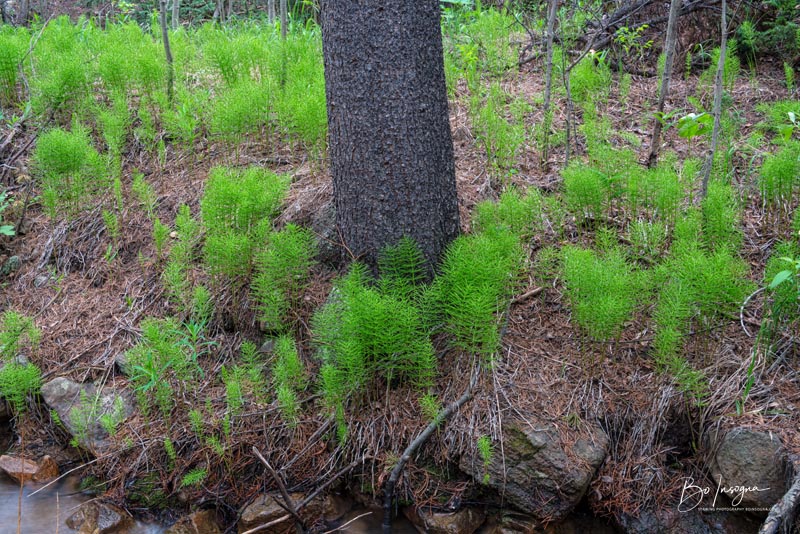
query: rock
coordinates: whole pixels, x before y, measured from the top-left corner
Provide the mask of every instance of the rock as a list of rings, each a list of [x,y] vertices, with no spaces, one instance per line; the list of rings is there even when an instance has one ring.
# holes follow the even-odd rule
[[[49,274],[41,274],[36,276],[33,283],[34,287],[39,288],[45,285],[50,279],[50,278]]]
[[[338,235],[336,224],[335,209],[332,202],[328,202],[312,215],[311,226],[312,230],[317,237],[317,252],[316,259],[321,263],[328,266],[337,266],[341,263],[342,255],[342,249],[339,244],[342,238]]]
[[[101,423],[101,417],[118,423],[132,414],[133,408],[127,396],[111,388],[105,388],[99,391],[93,383],[81,384],[65,378],[59,377],[43,385],[41,391],[42,396],[47,405],[58,414],[59,418],[66,428],[83,448],[94,453],[103,453],[110,445],[109,434]]]
[[[557,428],[552,423],[544,423],[534,428],[525,423],[512,423],[508,425],[504,435],[504,458],[495,453],[486,467],[477,452],[461,457],[459,468],[477,480],[484,480],[488,487],[503,495],[503,499],[519,510],[541,521],[557,522],[567,516],[582,499],[596,471],[605,458],[609,442],[608,438],[600,427],[593,426],[588,439],[578,439],[570,448],[563,442]]]
[[[165,531],[165,534],[221,534],[222,532],[217,522],[216,515],[212,510],[201,510],[193,513],[181,519]]]
[[[759,523],[744,513],[716,512],[708,513],[693,510],[686,512],[681,512],[676,509],[665,509],[658,512],[643,510],[635,517],[623,513],[619,519],[619,528],[627,534],[650,534],[656,532],[660,534],[750,534],[759,530]]]
[[[275,494],[262,494],[252,503],[243,509],[238,524],[238,530],[240,534],[249,530],[276,520],[290,514],[277,503]],[[303,520],[312,523],[322,516],[323,508],[322,499],[317,498],[300,510],[300,515]],[[294,521],[290,518],[280,523],[261,531],[265,534],[281,534],[294,531]],[[300,493],[289,494],[294,503],[299,503],[307,497]]]
[[[744,428],[737,428],[726,433],[723,437],[711,466],[714,481],[721,486],[722,491],[731,499],[731,505],[744,508],[769,508],[779,500],[787,492],[786,479],[786,459],[780,440],[775,435]]]
[[[330,494],[325,497],[323,504],[323,515],[326,522],[333,522],[339,520],[353,508],[354,504],[353,500],[345,496],[336,494]]]
[[[10,256],[0,267],[0,276],[6,276],[18,270],[21,266],[21,259],[17,256]]]
[[[408,507],[404,509],[404,513],[409,520],[426,532],[432,534],[471,534],[478,530],[486,519],[486,514],[482,511],[475,508],[466,507],[454,512],[446,513],[433,511],[430,509],[414,507]]]
[[[0,470],[16,482],[25,482],[29,481],[38,482],[45,482],[55,478],[59,475],[58,467],[53,459],[49,456],[44,456],[39,463],[27,459],[4,455],[0,457]]]
[[[623,513],[619,519],[619,525],[626,534],[647,534],[655,532],[666,534],[690,533],[695,534],[710,534],[714,532],[703,520],[700,512],[693,512],[683,513],[676,510],[664,510],[657,513],[649,511],[643,511],[634,517]]]
[[[80,506],[77,511],[66,520],[67,526],[81,534],[121,534],[134,525],[132,517],[126,512],[114,505],[95,501],[90,501]]]

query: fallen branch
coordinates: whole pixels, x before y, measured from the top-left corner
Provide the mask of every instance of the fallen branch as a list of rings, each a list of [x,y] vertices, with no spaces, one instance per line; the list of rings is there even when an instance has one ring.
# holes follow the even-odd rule
[[[383,519],[382,530],[384,534],[391,534],[392,528],[391,524],[392,508],[395,487],[405,465],[421,445],[425,443],[439,426],[473,397],[474,389],[477,383],[481,367],[479,363],[475,367],[468,386],[461,397],[439,412],[433,420],[408,446],[391,472],[386,484],[383,509]]]
[[[371,458],[371,456],[365,456],[356,460],[338,472],[332,477],[313,492],[296,506],[295,510],[299,512],[329,486],[339,478],[346,474],[358,465]],[[292,518],[291,514],[287,514],[270,522],[263,524],[241,533],[242,534],[253,534],[267,529],[271,527],[284,522]]]
[[[303,522],[281,478],[278,474],[272,467],[266,459],[260,452],[256,446],[252,446],[252,451],[264,465],[277,484],[280,492],[284,500],[284,504],[282,504],[276,500],[278,504],[292,515],[296,519],[298,530],[303,531]]]
[[[542,287],[538,287],[528,291],[527,292],[512,299],[511,303],[516,304],[524,301],[531,297],[541,294],[544,288]]]
[[[766,519],[759,530],[757,534],[777,534],[779,530],[783,527],[782,531],[788,532],[797,514],[798,505],[800,505],[800,458],[795,457],[793,462],[794,466],[794,480],[792,485],[786,493],[771,509]]]

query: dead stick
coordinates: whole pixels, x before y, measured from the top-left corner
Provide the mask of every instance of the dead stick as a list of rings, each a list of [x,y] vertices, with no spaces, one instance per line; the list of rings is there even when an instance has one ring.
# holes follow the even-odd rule
[[[307,497],[297,505],[296,509],[301,510],[330,485],[358,465],[371,458],[371,456],[365,456],[356,460],[338,472],[330,479],[319,487]],[[291,515],[288,514],[277,519],[241,533],[242,534],[253,534],[267,529],[268,528],[291,519]]]
[[[285,502],[285,506],[281,506],[285,509],[293,516],[299,524],[297,529],[302,530],[302,521],[288,492],[281,478],[261,453],[256,446],[252,446],[252,451],[264,465],[276,482],[283,498]]]
[[[537,287],[519,296],[512,299],[511,303],[514,304],[521,302],[531,297],[541,294],[544,288],[542,287]]]
[[[771,509],[766,519],[759,530],[757,534],[776,534],[781,527],[789,528],[797,514],[797,509],[800,504],[800,457],[794,461],[795,478],[792,486],[782,498]]]
[[[391,534],[391,513],[395,486],[405,465],[420,446],[426,442],[442,422],[446,420],[472,398],[479,374],[481,365],[477,364],[473,372],[469,385],[461,397],[439,412],[432,422],[412,441],[403,453],[398,462],[392,470],[386,485],[383,509],[384,513],[382,530],[384,534]]]
[[[318,438],[328,429],[333,422],[333,418],[330,418],[310,437],[306,446],[292,459],[281,467],[280,470],[282,472],[286,470],[298,460],[316,443]]]

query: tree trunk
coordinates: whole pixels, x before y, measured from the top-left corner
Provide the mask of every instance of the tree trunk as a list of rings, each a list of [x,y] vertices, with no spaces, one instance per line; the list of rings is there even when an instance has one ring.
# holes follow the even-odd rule
[[[19,8],[16,14],[15,22],[17,26],[26,26],[28,22],[30,7],[30,0],[20,0],[19,4]]]
[[[267,0],[267,11],[268,21],[270,24],[274,23],[276,17],[275,0]]]
[[[425,255],[431,273],[447,244],[459,234],[459,217],[455,182],[454,159],[444,73],[439,1],[387,2],[380,0],[328,0],[321,3],[321,15],[329,133],[329,147],[337,225],[346,248],[352,257],[374,266],[380,250],[406,236],[415,240]]]
[[[714,118],[711,147],[704,163],[700,197],[701,201],[705,198],[717,148],[719,139],[723,85],[724,66],[726,57],[727,39],[727,4],[726,0],[722,0],[721,5],[721,37],[720,52],[715,79],[713,112]]]
[[[671,0],[668,24],[665,40],[665,61],[658,101],[657,110],[654,121],[650,150],[647,163],[648,167],[653,167],[656,165],[660,148],[660,137],[663,124],[663,114],[665,106],[665,102],[669,92],[669,87],[673,68],[677,36],[677,23],[681,8],[682,0]]]
[[[179,26],[180,6],[180,0],[172,0],[172,12],[171,21],[173,30],[177,30]]]
[[[281,34],[282,40],[286,40],[288,21],[288,11],[287,0],[280,0],[280,8],[281,30]]]
[[[160,24],[167,65],[167,92],[169,101],[172,102],[173,98],[174,72],[173,63],[173,59],[170,46],[167,22],[167,0],[159,0],[159,10]]]
[[[558,0],[549,0],[546,30],[546,70],[544,102],[543,106],[544,118],[542,125],[543,130],[542,145],[541,163],[544,167],[547,163],[549,148],[549,138],[552,121],[552,114],[550,110],[552,83],[554,29],[557,10]]]

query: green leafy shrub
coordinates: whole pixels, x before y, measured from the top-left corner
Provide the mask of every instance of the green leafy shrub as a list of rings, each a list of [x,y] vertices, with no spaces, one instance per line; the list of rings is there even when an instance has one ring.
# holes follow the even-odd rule
[[[74,215],[91,203],[95,197],[108,189],[110,184],[102,158],[92,145],[88,133],[84,129],[77,127],[71,132],[58,128],[51,129],[40,136],[33,154],[33,160],[37,174],[41,177],[43,189],[42,198],[46,208],[53,220],[62,210]]]
[[[315,248],[314,236],[310,231],[289,223],[284,229],[270,234],[263,250],[258,253],[255,258],[256,272],[251,284],[251,289],[255,298],[260,321],[264,323],[268,329],[279,329],[288,323],[290,309],[297,305],[301,293],[314,262]]]
[[[769,297],[765,319],[762,323],[760,332],[761,338],[767,347],[771,346],[781,333],[796,331],[800,322],[800,302],[797,276],[790,276],[782,283],[773,286],[772,282],[779,273],[787,270],[787,263],[786,258],[793,258],[800,257],[800,242],[793,242],[789,241],[777,244],[766,265],[763,284],[768,287]],[[800,214],[800,209],[795,211]]]

